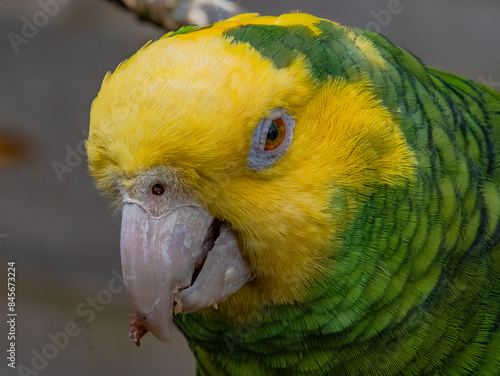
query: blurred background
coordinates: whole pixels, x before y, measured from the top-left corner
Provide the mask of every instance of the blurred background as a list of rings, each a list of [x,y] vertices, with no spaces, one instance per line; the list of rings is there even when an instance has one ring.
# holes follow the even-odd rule
[[[105,200],[98,195],[88,175],[83,141],[88,128],[90,104],[97,93],[104,75],[150,40],[160,37],[165,31],[153,25],[139,21],[135,15],[116,5],[104,0],[1,0],[0,6],[0,282],[1,312],[7,313],[7,261],[16,261],[16,369],[9,368],[5,355],[8,349],[6,316],[2,317],[0,375],[74,375],[78,376],[123,375],[194,375],[194,360],[180,333],[175,344],[165,344],[148,336],[137,349],[128,337],[128,317],[130,310],[120,278],[121,270],[119,251],[120,217],[112,214]],[[500,2],[496,0],[447,0],[307,1],[280,1],[246,0],[237,3],[249,10],[274,15],[297,9],[344,24],[378,31],[418,56],[428,65],[478,81],[500,90]],[[44,3],[58,3],[56,8],[45,8]]]

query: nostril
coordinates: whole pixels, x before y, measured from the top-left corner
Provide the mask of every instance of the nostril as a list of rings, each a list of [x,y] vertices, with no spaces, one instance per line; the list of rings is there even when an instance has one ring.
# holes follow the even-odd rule
[[[162,195],[164,192],[164,187],[160,184],[155,184],[152,188],[152,193],[155,195]]]

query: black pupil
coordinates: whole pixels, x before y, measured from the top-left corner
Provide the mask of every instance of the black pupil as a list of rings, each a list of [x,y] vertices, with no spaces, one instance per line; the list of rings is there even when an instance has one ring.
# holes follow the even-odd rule
[[[164,187],[160,184],[155,184],[152,188],[152,193],[156,195],[162,195],[164,192]]]
[[[270,126],[268,131],[267,138],[270,141],[275,141],[278,136],[279,131],[276,125],[275,121],[272,121],[271,126]]]

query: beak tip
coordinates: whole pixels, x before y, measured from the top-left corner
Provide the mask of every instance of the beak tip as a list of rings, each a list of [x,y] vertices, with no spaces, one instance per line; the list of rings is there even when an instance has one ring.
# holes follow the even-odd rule
[[[167,343],[176,343],[176,338],[172,326],[166,322],[159,326],[146,323],[137,316],[138,315],[132,314],[129,323],[129,336],[138,347],[140,347],[143,337],[150,332],[156,337],[160,340]]]

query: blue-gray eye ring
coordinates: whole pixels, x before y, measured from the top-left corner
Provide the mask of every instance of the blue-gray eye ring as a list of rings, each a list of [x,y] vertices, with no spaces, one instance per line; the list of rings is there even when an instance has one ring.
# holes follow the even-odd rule
[[[282,108],[276,108],[271,111],[270,115],[262,119],[256,127],[252,137],[252,143],[247,162],[247,167],[252,170],[257,171],[270,167],[283,156],[288,149],[293,138],[293,133],[295,122],[291,116]]]

